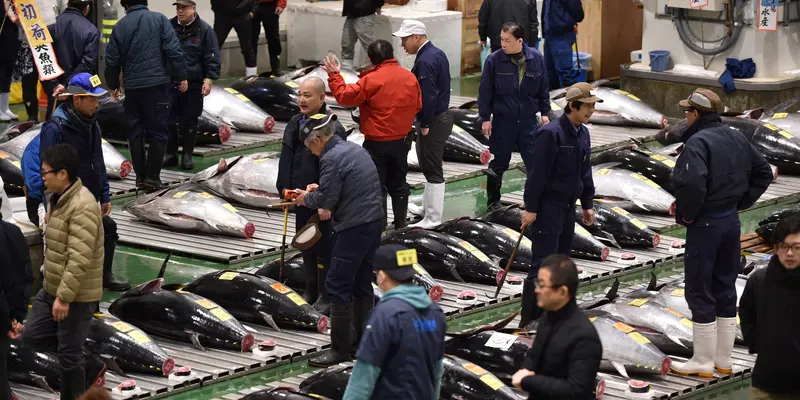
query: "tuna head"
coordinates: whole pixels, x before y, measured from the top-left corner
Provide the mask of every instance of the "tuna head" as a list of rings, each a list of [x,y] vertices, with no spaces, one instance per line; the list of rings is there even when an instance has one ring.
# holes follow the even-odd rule
[[[262,208],[281,202],[281,198],[276,187],[279,159],[274,157],[274,153],[257,153],[246,156],[239,157],[225,166],[222,158],[215,172],[212,166],[198,174],[202,185],[221,195],[226,199],[254,207]],[[213,171],[213,176],[203,181],[202,177],[212,174]]]
[[[476,399],[481,398],[499,400],[521,400],[520,396],[515,393],[513,389],[507,386],[495,375],[478,365],[455,356],[446,354],[443,360],[443,374],[441,382],[441,398],[465,398]]]
[[[224,88],[213,84],[209,95],[205,97],[203,104],[203,109],[210,114],[221,119],[227,124],[231,125],[243,132],[260,133],[267,133],[271,132],[275,122],[274,118],[257,106],[248,98],[232,88]]]
[[[665,375],[669,372],[672,360],[662,352],[637,330],[611,314],[601,311],[591,310],[586,313],[596,330],[601,340],[603,351],[602,359],[606,368],[611,367],[623,376],[628,378],[628,369],[633,372]]]
[[[110,356],[125,371],[160,375],[167,376],[171,373],[175,366],[175,361],[157,344],[145,333],[139,329],[108,314],[100,313],[95,313],[86,342],[86,346],[95,353]]]
[[[592,123],[608,125],[635,126],[649,128],[664,128],[668,121],[667,117],[643,102],[636,96],[623,90],[599,86],[595,89],[598,97],[603,99],[603,103],[596,103],[596,110],[590,119]],[[550,92],[551,101],[555,102],[562,109],[566,106],[565,89],[558,89]]]
[[[41,125],[29,129],[9,141],[4,143],[0,143],[0,150],[1,150],[14,156],[19,159],[22,158],[24,151],[27,146],[39,133],[41,129]]]
[[[107,174],[109,178],[119,179],[123,179],[128,176],[128,175],[132,169],[132,164],[112,145],[102,138],[102,151]]]

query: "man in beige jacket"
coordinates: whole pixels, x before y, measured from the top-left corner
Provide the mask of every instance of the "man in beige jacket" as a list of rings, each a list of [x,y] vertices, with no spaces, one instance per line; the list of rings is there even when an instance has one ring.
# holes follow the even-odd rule
[[[23,342],[34,349],[57,352],[61,369],[60,374],[61,400],[75,400],[86,390],[85,362],[82,347],[88,333],[93,313],[103,293],[102,284],[104,249],[104,236],[100,206],[93,195],[77,177],[80,161],[74,148],[68,144],[59,144],[46,149],[41,155],[41,176],[48,193],[45,239],[46,247],[44,264],[43,287],[36,296],[23,333]]]

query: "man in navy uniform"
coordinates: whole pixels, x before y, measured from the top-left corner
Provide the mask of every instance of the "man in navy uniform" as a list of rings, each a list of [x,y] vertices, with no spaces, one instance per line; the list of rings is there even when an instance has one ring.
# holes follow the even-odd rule
[[[499,206],[501,196],[500,192],[504,172],[508,169],[512,153],[516,147],[521,154],[527,168],[530,168],[535,131],[538,127],[536,113],[540,111],[544,125],[549,122],[550,100],[547,74],[541,52],[523,43],[524,37],[522,28],[514,23],[505,23],[500,32],[502,49],[491,54],[487,57],[481,79],[478,102],[483,134],[489,136],[490,150],[494,157],[489,164],[489,168],[484,171],[487,175],[487,187],[488,207],[493,208]]]
[[[522,228],[528,227],[533,249],[533,260],[523,287],[521,319],[520,327],[539,317],[540,311],[534,296],[534,282],[543,259],[553,253],[570,254],[575,223],[574,210],[576,200],[580,200],[583,211],[583,222],[590,225],[594,223],[593,198],[595,191],[590,160],[591,144],[588,130],[583,124],[588,122],[595,109],[594,103],[604,101],[596,97],[591,84],[581,82],[571,86],[566,93],[567,106],[562,116],[539,129],[533,153],[533,162],[528,168],[524,196],[525,208],[522,219]]]
[[[584,20],[584,13],[581,0],[544,0],[542,8],[542,30],[544,41],[544,54],[550,87],[552,89],[568,87],[575,83],[579,75],[579,70],[573,67],[573,47],[577,41],[576,25]]]
[[[384,294],[379,303],[373,310],[365,328],[357,354],[357,360],[344,395],[343,400],[390,399],[438,399],[443,368],[443,362],[447,325],[446,318],[440,307],[432,301],[424,288],[413,283],[415,273],[414,266],[417,260],[417,251],[398,244],[388,244],[380,247],[375,256],[375,269],[377,273],[377,283]]]

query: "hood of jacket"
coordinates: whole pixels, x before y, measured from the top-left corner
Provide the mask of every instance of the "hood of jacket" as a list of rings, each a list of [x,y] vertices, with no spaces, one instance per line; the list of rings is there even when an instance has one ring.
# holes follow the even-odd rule
[[[406,302],[416,309],[423,310],[429,308],[432,302],[428,294],[423,287],[410,283],[412,284],[406,284],[400,285],[389,291],[384,294],[380,301],[381,302],[387,301],[388,299],[397,298]]]

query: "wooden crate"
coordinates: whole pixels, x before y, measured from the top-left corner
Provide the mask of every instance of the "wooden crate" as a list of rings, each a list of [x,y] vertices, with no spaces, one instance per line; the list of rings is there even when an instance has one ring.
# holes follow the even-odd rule
[[[478,14],[483,0],[448,0],[448,10],[457,11],[462,12],[462,38],[461,51],[462,55],[460,71],[462,76],[466,73],[480,72],[481,68],[478,28]]]
[[[585,18],[578,26],[577,45],[579,52],[591,53],[592,58],[593,79],[599,79],[620,76],[620,64],[630,63],[630,53],[642,48],[643,16],[643,9],[641,4],[632,1],[610,0],[583,1]]]

